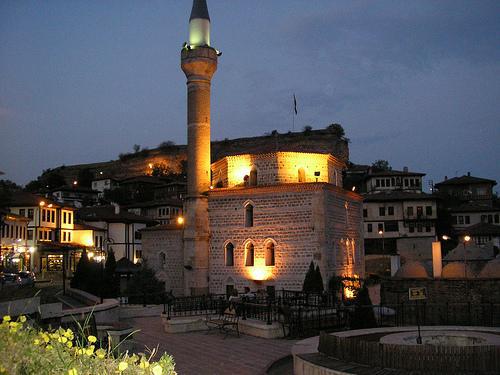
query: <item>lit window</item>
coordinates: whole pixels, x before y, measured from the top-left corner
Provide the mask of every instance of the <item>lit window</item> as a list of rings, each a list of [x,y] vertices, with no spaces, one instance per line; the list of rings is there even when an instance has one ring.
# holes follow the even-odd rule
[[[299,183],[306,182],[305,174],[305,170],[303,168],[299,168],[298,171],[298,181]]]
[[[254,223],[253,222],[253,205],[251,204],[247,204],[245,207],[245,227],[253,227]]]
[[[270,243],[267,243],[265,251],[265,265],[268,266],[274,266],[275,264],[275,246],[273,242],[268,242]]]
[[[234,245],[230,242],[225,245],[225,265],[228,266],[234,266]]]
[[[254,266],[254,245],[251,243],[247,243],[247,244],[245,247],[245,266]]]

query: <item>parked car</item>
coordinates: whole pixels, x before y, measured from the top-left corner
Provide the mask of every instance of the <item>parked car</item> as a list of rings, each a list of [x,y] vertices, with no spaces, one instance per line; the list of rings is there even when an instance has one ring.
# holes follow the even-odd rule
[[[36,278],[33,272],[26,271],[22,271],[18,273],[18,275],[20,279],[20,285],[27,285],[34,286]]]
[[[0,281],[2,285],[21,285],[21,278],[18,274],[12,273],[1,273],[0,276]]]

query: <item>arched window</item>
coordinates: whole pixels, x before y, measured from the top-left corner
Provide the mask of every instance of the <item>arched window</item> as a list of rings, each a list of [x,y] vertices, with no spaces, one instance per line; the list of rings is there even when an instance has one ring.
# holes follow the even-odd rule
[[[266,244],[265,253],[265,265],[268,266],[275,266],[275,246],[273,242],[269,242]]]
[[[246,244],[245,249],[245,266],[254,266],[254,247],[253,243],[250,242]]]
[[[160,252],[159,255],[159,263],[160,267],[164,267],[166,263],[166,254],[164,252]]]
[[[253,227],[253,205],[249,203],[245,207],[245,227]]]
[[[225,265],[228,266],[234,266],[234,245],[230,242],[225,245]]]
[[[255,166],[251,168],[249,179],[249,186],[257,186],[257,170]]]
[[[298,181],[299,183],[306,182],[305,172],[304,168],[299,168],[298,171]]]

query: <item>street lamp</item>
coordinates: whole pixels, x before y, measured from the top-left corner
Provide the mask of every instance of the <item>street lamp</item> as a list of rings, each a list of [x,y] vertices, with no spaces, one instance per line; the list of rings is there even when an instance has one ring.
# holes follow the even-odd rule
[[[382,236],[382,253],[385,254],[385,245],[384,234],[383,230],[379,230],[378,233],[378,234]]]

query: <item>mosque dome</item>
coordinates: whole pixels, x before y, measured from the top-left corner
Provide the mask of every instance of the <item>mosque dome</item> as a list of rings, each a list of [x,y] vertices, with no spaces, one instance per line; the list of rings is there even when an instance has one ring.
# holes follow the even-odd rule
[[[427,269],[423,263],[418,261],[412,261],[414,262],[409,262],[405,264],[396,272],[395,277],[398,278],[429,278],[429,273]]]
[[[476,276],[475,272],[474,272],[469,264],[467,264],[467,269],[464,262],[451,262],[443,267],[441,277],[444,278],[451,279],[458,278],[456,279],[467,278],[475,278]]]

